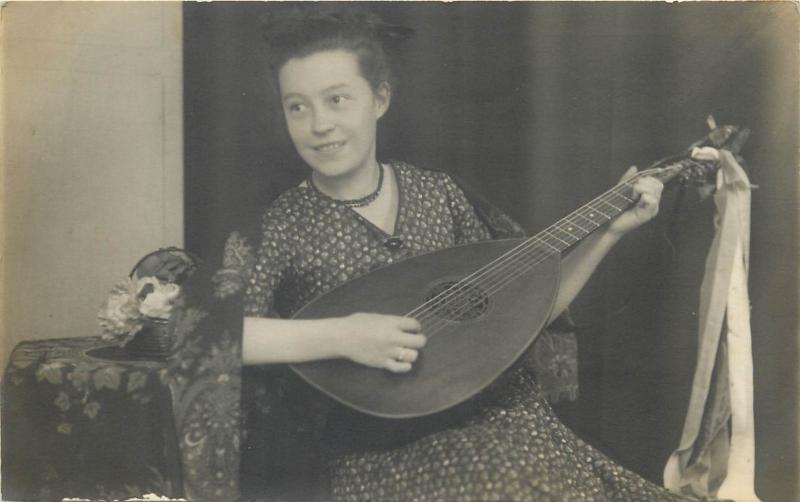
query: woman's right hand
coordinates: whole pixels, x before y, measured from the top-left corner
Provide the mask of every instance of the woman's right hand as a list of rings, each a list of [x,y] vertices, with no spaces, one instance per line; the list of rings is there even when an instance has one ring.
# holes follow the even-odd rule
[[[426,337],[420,333],[421,325],[417,320],[407,317],[367,313],[356,313],[348,316],[336,319],[335,329],[340,339],[339,344],[342,356],[357,363],[398,373],[410,371],[413,362],[417,360],[420,350],[426,343]]]

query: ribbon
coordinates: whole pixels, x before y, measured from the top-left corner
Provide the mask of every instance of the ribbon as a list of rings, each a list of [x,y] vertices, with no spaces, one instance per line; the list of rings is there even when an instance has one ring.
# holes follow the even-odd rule
[[[747,285],[750,225],[750,182],[733,154],[726,150],[703,148],[694,151],[693,158],[718,157],[720,162],[714,199],[717,210],[715,221],[716,232],[706,262],[700,300],[698,356],[689,405],[679,446],[669,458],[664,471],[664,485],[672,491],[698,497],[723,498],[742,502],[759,501],[754,489],[754,458],[753,379],[750,322],[750,307]]]

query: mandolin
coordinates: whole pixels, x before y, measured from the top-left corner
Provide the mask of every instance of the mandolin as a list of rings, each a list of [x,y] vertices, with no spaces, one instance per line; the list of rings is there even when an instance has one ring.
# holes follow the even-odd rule
[[[636,203],[631,186],[639,177],[652,176],[666,184],[675,179],[707,183],[718,167],[716,161],[699,161],[691,158],[691,148],[698,146],[712,146],[737,152],[749,132],[734,126],[723,126],[712,130],[706,138],[692,145],[687,153],[658,161],[632,178],[620,183],[530,238],[488,241],[446,249],[413,257],[378,269],[345,283],[313,300],[297,312],[293,318],[312,319],[343,316],[359,311],[409,316],[418,320],[429,340],[409,373],[397,374],[339,359],[294,364],[290,367],[305,381],[339,402],[361,412],[385,418],[412,418],[443,411],[472,397],[490,384],[519,358],[533,342],[549,318],[559,286],[561,255]]]

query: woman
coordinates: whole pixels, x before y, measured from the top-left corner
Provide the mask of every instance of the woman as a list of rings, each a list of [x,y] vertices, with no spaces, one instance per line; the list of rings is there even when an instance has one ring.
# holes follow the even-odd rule
[[[242,357],[247,366],[244,399],[248,401],[247,436],[242,465],[244,494],[307,498],[313,496],[346,500],[453,499],[492,500],[670,500],[679,498],[620,467],[575,436],[554,415],[526,367],[514,369],[477,398],[449,412],[418,420],[390,421],[367,417],[330,405],[284,376],[275,377],[274,365],[340,357],[397,373],[410,371],[427,341],[414,318],[362,313],[324,320],[291,320],[286,318],[314,297],[357,275],[412,255],[492,237],[460,188],[446,175],[397,162],[378,162],[376,154],[376,123],[390,109],[392,85],[389,67],[380,40],[381,24],[365,15],[307,15],[273,34],[271,52],[287,129],[296,150],[312,171],[307,180],[278,197],[263,217],[263,239],[247,292]],[[553,319],[569,305],[601,260],[621,236],[652,218],[657,213],[662,184],[646,177],[633,185],[640,202],[605,228],[586,239],[563,260],[561,285],[554,308]],[[311,478],[320,490],[296,491],[297,484],[308,484]]]

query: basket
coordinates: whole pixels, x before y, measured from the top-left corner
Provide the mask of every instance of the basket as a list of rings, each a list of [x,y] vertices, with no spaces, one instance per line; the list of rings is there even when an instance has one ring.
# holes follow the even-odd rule
[[[172,330],[167,320],[154,319],[148,321],[136,335],[124,346],[124,349],[130,356],[160,359],[166,358],[172,353],[173,343],[173,335]]]

